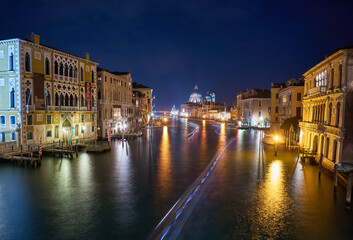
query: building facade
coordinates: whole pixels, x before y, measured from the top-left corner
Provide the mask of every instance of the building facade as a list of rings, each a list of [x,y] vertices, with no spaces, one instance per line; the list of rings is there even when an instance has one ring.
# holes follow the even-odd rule
[[[352,109],[353,103],[352,89],[353,85],[353,51],[352,47],[338,49],[304,74],[305,80],[303,107],[303,119],[300,123],[301,133],[301,146],[306,148],[318,156],[323,154],[323,164],[332,170],[336,163],[353,163],[353,144],[353,126],[352,121],[353,117],[353,113]]]
[[[122,131],[128,131],[134,127],[132,126],[133,120],[132,90],[132,80],[130,72],[110,72],[107,70],[102,68],[98,68],[98,124],[99,128],[98,133],[98,138],[107,138],[109,130],[114,135]]]
[[[24,40],[20,38],[0,41],[0,64],[2,69],[8,69],[0,78],[0,87],[5,96],[8,96],[8,102],[0,106],[0,115],[5,117],[5,128],[5,135],[5,141],[12,141],[16,138],[19,144],[29,145],[38,143],[41,136],[43,143],[50,143],[56,140],[70,140],[82,138],[96,139],[96,69],[97,63],[89,60],[89,54],[86,54],[86,58],[81,58],[71,54],[40,44],[40,37],[32,33]],[[16,134],[12,134],[15,124],[17,129]],[[9,89],[6,94],[5,87]]]
[[[271,103],[271,94],[270,90],[254,89],[249,89],[244,91],[237,95],[237,120],[239,125],[242,126],[254,127],[263,126],[269,126],[270,121],[271,117],[270,115]]]
[[[151,88],[136,82],[135,82],[132,84],[134,92],[135,91],[138,91],[142,93],[147,100],[147,123],[149,124],[151,117],[151,116],[153,109],[153,99],[154,99],[152,95],[153,93],[153,89]]]

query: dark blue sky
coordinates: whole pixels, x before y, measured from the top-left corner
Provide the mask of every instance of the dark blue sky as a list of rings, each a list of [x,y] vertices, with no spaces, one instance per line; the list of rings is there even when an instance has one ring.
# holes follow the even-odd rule
[[[166,0],[154,1],[131,0],[123,1],[75,1],[26,1],[4,0],[2,5],[0,38],[25,37],[27,33],[33,32],[41,36],[41,42],[83,57],[85,52],[89,52],[93,61],[99,62],[101,67],[114,71],[131,71],[133,80],[152,87],[156,98],[156,109],[170,109],[173,104],[178,105],[187,100],[196,82],[203,94],[207,91],[215,92],[217,101],[225,101],[230,105],[235,99],[237,93],[248,88],[269,88],[271,82],[282,82],[292,77],[299,77],[308,69],[323,59],[325,55],[342,46],[353,44],[353,1],[263,1],[259,0],[225,1],[216,0],[188,1],[170,1]]]

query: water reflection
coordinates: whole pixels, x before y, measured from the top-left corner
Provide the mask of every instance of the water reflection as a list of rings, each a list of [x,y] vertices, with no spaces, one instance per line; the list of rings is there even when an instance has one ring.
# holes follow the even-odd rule
[[[168,127],[164,126],[161,140],[160,145],[160,151],[158,163],[159,163],[157,178],[158,186],[163,197],[167,197],[170,193],[171,181],[171,162],[170,143],[168,131]]]
[[[264,181],[257,190],[255,194],[254,205],[250,215],[252,224],[251,229],[253,239],[262,238],[277,238],[286,234],[288,221],[287,217],[291,215],[290,206],[291,201],[287,193],[283,170],[283,163],[279,160],[275,160],[269,165]]]

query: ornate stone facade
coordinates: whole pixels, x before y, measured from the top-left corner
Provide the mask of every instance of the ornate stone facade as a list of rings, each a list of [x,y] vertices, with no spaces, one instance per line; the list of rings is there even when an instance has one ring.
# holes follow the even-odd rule
[[[325,165],[333,168],[334,164],[342,162],[348,162],[353,163],[353,147],[352,143],[353,138],[352,133],[353,128],[352,119],[353,115],[351,110],[353,102],[352,92],[353,82],[353,48],[343,48],[336,51],[330,55],[324,60],[312,68],[304,74],[305,80],[303,107],[303,119],[300,124],[301,132],[301,146],[306,148],[318,155],[323,154]]]

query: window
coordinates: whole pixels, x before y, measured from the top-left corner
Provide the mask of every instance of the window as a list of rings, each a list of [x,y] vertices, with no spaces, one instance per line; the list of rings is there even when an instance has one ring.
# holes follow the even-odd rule
[[[55,106],[59,106],[59,97],[58,93],[55,93]]]
[[[10,123],[12,126],[13,128],[16,124],[16,117],[14,116],[10,116]]]
[[[289,101],[291,101],[291,93],[289,96]]]
[[[261,109],[258,113],[259,117],[261,117]]]
[[[58,64],[58,63],[56,60],[54,63],[54,73],[57,74],[58,74],[59,69]]]
[[[297,117],[301,117],[301,107],[296,107],[296,115]]]
[[[74,99],[73,95],[70,95],[70,106],[74,106]]]
[[[14,70],[14,56],[12,52],[9,57],[9,70],[12,71]]]
[[[112,83],[112,77],[110,77],[110,83]]]
[[[85,106],[84,102],[84,98],[82,94],[81,97],[81,107],[84,107]]]
[[[5,142],[6,138],[5,136],[5,132],[1,132],[0,134],[0,138],[1,142]]]
[[[105,82],[107,82],[107,76],[105,76]]]
[[[31,92],[30,88],[29,90],[28,88],[26,91],[26,104],[28,105],[32,105]]]
[[[92,132],[96,131],[95,130],[95,127],[93,125],[92,127]]]
[[[297,93],[297,101],[301,101],[301,93]]]
[[[0,115],[0,121],[1,127],[5,127],[6,122],[5,117],[3,114],[1,117]]]
[[[92,97],[91,101],[92,99],[92,107],[96,106],[95,105],[95,100],[93,96]]]
[[[98,100],[102,99],[101,98],[101,92],[102,91],[98,90]]]
[[[55,138],[58,138],[59,136],[59,126],[55,126]]]
[[[275,122],[278,122],[278,117],[275,117]]]
[[[92,122],[95,122],[95,114],[92,114]]]
[[[31,115],[27,115],[27,126],[33,125],[33,116]]]
[[[336,117],[335,126],[338,127],[339,127],[340,113],[341,109],[340,111],[340,103],[337,103],[336,110]]]
[[[262,106],[262,101],[260,101],[258,103],[260,109]]]
[[[48,58],[46,58],[45,63],[45,73],[46,75],[50,75],[50,62]]]
[[[31,70],[31,62],[29,53],[26,53],[25,56],[25,70],[26,72],[30,72]]]
[[[65,106],[69,106],[69,97],[66,93],[65,98]]]
[[[68,66],[69,65],[65,64],[65,76],[68,76]]]
[[[27,134],[27,138],[28,140],[32,140],[33,138],[33,132],[28,132]]]
[[[74,78],[77,78],[77,67],[75,67],[74,74]]]
[[[92,69],[91,74],[91,82],[94,83],[95,79],[94,72]]]
[[[85,122],[85,115],[83,113],[81,116],[81,122]]]
[[[278,106],[276,106],[275,109],[275,113],[278,113]]]
[[[46,133],[47,138],[48,137],[52,137],[52,131],[51,130],[47,130]]]
[[[329,86],[331,90],[333,88],[334,76],[334,68],[332,68],[331,71],[330,82],[330,86]]]
[[[330,103],[329,108],[327,123],[329,126],[331,124],[331,120],[332,110],[332,103]]]
[[[51,116],[52,115],[46,115],[46,124],[51,124],[52,121],[50,120],[52,119]]]
[[[11,132],[10,135],[10,140],[12,141],[16,141],[16,132]]]
[[[64,72],[64,68],[62,63],[60,63],[59,74],[59,75],[63,76],[65,74],[63,74]]]
[[[71,65],[69,68],[69,77],[73,77],[73,69]]]
[[[81,133],[84,133],[84,127],[85,126],[81,127]]]
[[[342,75],[343,69],[342,71],[342,66],[340,63],[339,68],[339,75],[338,84],[338,88],[340,88],[342,84],[342,79],[343,81]]]
[[[84,71],[82,67],[80,69],[81,81],[84,81]]]
[[[49,91],[47,89],[46,94],[46,104],[47,106],[51,106],[51,99]]]
[[[15,108],[15,91],[13,87],[12,90],[10,92],[10,106],[11,108]]]
[[[285,103],[287,102],[287,96],[285,94],[282,99],[282,102]]]

